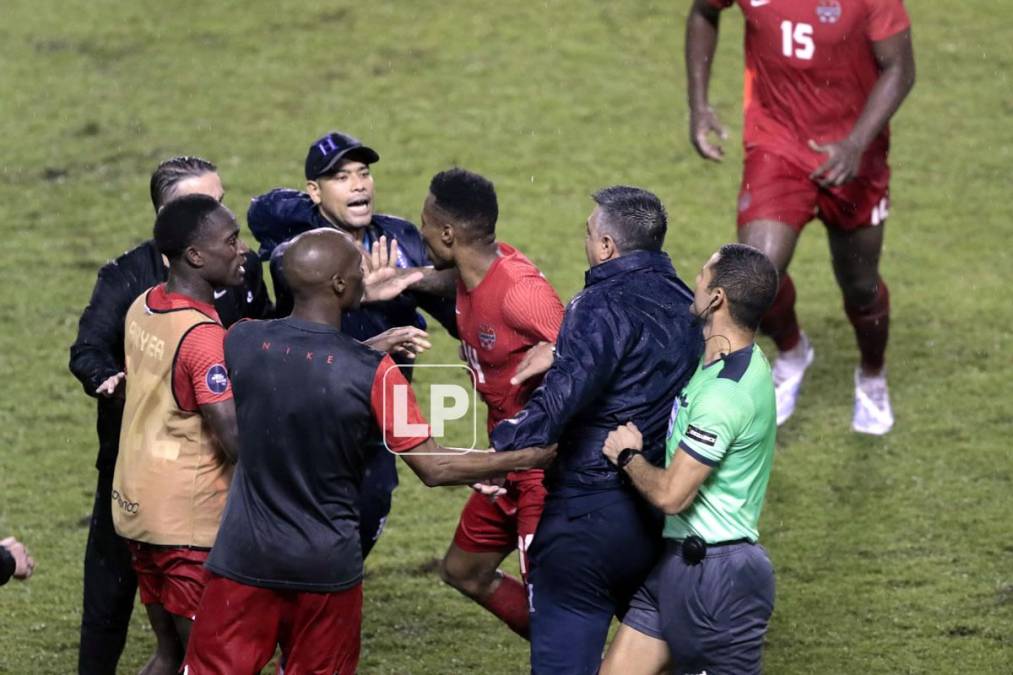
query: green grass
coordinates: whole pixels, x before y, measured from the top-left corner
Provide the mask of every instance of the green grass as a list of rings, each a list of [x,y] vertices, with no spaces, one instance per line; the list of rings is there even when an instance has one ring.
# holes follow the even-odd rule
[[[645,186],[661,195],[672,215],[667,250],[688,278],[717,246],[732,237],[740,162],[741,18],[733,11],[725,19],[711,99],[734,133],[724,165],[703,164],[687,145],[681,55],[684,3],[554,1],[517,3],[457,2],[283,3],[233,0],[214,3],[8,0],[0,11],[0,279],[0,368],[6,387],[0,402],[0,536],[11,532],[28,543],[40,564],[35,579],[0,590],[0,673],[69,673],[75,669],[82,557],[95,474],[94,406],[66,370],[67,352],[99,264],[145,238],[152,221],[146,181],[160,158],[188,151],[218,162],[233,210],[243,214],[248,198],[276,185],[299,185],[305,147],[321,132],[336,127],[363,137],[384,156],[375,169],[381,210],[416,218],[431,174],[456,162],[494,179],[501,197],[501,238],[523,248],[566,298],[580,288],[584,266],[581,238],[592,190],[617,181]],[[860,438],[848,432],[855,347],[830,270],[824,235],[811,225],[793,262],[801,319],[818,352],[796,417],[783,430],[761,531],[778,570],[778,598],[765,658],[771,673],[1009,673],[1013,662],[1013,415],[1010,411],[1011,339],[1010,172],[1013,167],[1013,5],[999,0],[969,0],[959,3],[911,2],[920,81],[894,123],[893,206],[882,270],[894,297],[889,371],[898,427],[885,439]],[[405,473],[387,532],[367,564],[362,673],[518,673],[526,671],[526,645],[438,581],[430,568],[452,535],[464,490],[427,490]],[[137,611],[121,670],[135,672],[153,645],[141,611]],[[429,361],[454,359],[455,346],[441,333]]]

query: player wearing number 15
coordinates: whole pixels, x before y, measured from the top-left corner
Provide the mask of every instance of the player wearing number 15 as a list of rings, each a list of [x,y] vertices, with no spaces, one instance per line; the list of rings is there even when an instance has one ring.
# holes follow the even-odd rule
[[[813,360],[813,349],[795,319],[795,286],[786,271],[802,229],[815,215],[827,228],[835,275],[844,297],[845,312],[853,326],[862,359],[855,375],[855,404],[852,429],[879,435],[891,430],[894,420],[887,390],[884,365],[889,323],[889,292],[878,271],[889,200],[888,123],[914,84],[915,70],[909,19],[901,0],[737,0],[746,20],[744,115],[745,162],[738,204],[738,239],[763,251],[782,274],[778,295],[759,327],[777,343],[779,355],[773,369],[777,398],[778,425],[792,415],[805,370]],[[721,160],[723,149],[708,138],[709,132],[726,135],[708,101],[707,93],[721,10],[731,6],[735,0],[695,0],[687,20],[686,47],[692,142],[704,159]]]

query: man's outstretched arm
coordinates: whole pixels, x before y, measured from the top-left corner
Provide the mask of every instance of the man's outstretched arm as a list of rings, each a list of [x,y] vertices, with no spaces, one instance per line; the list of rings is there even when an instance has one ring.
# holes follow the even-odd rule
[[[428,487],[451,485],[466,485],[503,476],[510,472],[548,467],[555,456],[555,446],[528,448],[512,452],[503,453],[484,451],[458,451],[444,448],[430,438],[421,445],[409,451],[398,454]]]

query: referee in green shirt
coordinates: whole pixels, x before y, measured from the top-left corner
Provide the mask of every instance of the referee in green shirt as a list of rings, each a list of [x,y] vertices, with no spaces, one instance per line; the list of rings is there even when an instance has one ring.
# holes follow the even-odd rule
[[[648,500],[666,513],[664,554],[633,599],[599,672],[603,675],[669,672],[707,675],[759,673],[762,668],[762,644],[774,603],[774,573],[766,551],[757,543],[758,525],[773,460],[776,432],[775,393],[769,364],[753,340],[759,321],[777,294],[777,270],[759,250],[742,244],[728,244],[710,258],[697,277],[692,311],[701,321],[707,347],[696,372],[673,405],[665,469],[654,467],[640,455],[642,434],[632,422],[615,429],[605,441],[604,454],[619,466]]]

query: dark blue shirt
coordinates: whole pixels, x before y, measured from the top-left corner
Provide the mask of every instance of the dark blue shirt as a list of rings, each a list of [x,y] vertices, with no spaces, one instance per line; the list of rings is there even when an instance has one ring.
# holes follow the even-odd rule
[[[307,194],[292,189],[275,189],[252,200],[247,216],[250,229],[260,244],[259,255],[269,261],[276,297],[276,316],[284,316],[291,312],[292,298],[282,275],[281,260],[285,243],[301,233],[318,228],[335,228],[323,216]],[[342,332],[360,340],[368,339],[392,327],[413,325],[425,329],[426,321],[417,310],[424,309],[442,324],[453,336],[457,335],[454,299],[408,291],[389,301],[364,305],[360,309],[345,313],[342,318]],[[397,267],[402,268],[431,266],[421,235],[415,226],[407,220],[384,214],[375,214],[370,225],[365,228],[363,244],[368,248],[382,236],[397,240],[399,248]]]
[[[550,498],[566,498],[572,515],[585,513],[632,494],[632,489],[600,451],[609,432],[631,420],[643,432],[645,457],[657,466],[663,463],[665,437],[671,403],[693,373],[702,349],[702,336],[698,323],[689,311],[693,293],[678,277],[666,253],[637,251],[591,268],[586,274],[585,289],[569,303],[557,341],[556,360],[520,415],[497,426],[490,437],[496,450],[509,450],[558,442],[558,458],[545,476]]]

